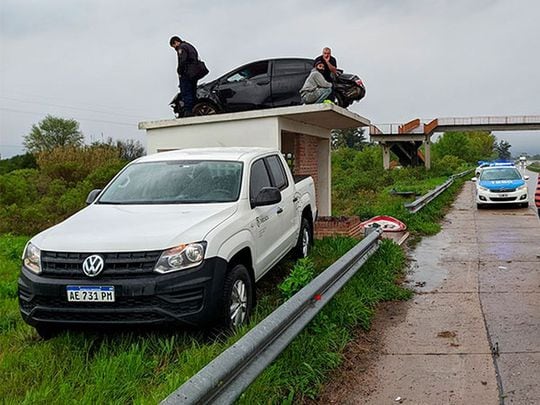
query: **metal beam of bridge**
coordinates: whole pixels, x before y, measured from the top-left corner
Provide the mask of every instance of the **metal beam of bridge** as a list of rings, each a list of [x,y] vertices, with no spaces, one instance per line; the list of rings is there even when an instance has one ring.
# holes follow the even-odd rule
[[[425,151],[425,157],[424,161],[426,168],[430,169],[430,154],[431,136],[435,133],[450,131],[501,131],[540,130],[540,115],[524,116],[503,116],[436,118],[427,123],[422,123],[420,119],[415,119],[403,124],[383,124],[370,126],[370,140],[379,142],[383,148],[383,163],[385,168],[389,168],[390,160],[390,150],[395,151],[406,146],[413,155],[414,149],[418,151],[421,141],[424,145]]]
[[[533,115],[529,116],[497,116],[475,117],[461,117],[437,118],[427,123],[421,123],[419,119],[412,120],[404,124],[392,124],[370,125],[370,136],[389,135],[430,135],[437,132],[454,131],[476,131],[480,130],[493,131],[505,131],[540,130],[540,115]]]

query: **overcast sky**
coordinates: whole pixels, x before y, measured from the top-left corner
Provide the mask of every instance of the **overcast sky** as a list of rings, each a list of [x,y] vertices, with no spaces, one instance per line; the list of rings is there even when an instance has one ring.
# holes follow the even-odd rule
[[[316,57],[324,46],[331,47],[340,67],[361,77],[366,84],[367,96],[349,109],[377,123],[401,123],[417,118],[523,115],[540,115],[540,2],[536,0],[455,0],[248,1],[118,0],[0,0],[0,155],[5,158],[22,152],[22,137],[47,114],[77,119],[88,141],[109,137],[145,141],[145,132],[137,130],[137,123],[144,120],[173,118],[168,103],[177,91],[176,56],[167,42],[172,35],[177,35],[195,45],[211,71],[207,79],[213,79],[244,63],[264,58],[289,56]],[[497,132],[496,137],[511,142],[513,153],[540,153],[540,136],[539,132]]]

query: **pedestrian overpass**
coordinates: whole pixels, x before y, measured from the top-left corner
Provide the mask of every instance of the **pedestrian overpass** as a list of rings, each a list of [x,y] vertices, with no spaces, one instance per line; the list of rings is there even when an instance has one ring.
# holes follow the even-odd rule
[[[390,152],[395,153],[402,165],[417,165],[424,163],[428,170],[431,165],[431,136],[436,133],[451,131],[505,131],[540,130],[540,115],[504,116],[437,118],[423,124],[420,119],[415,119],[404,124],[386,124],[370,126],[370,139],[379,143],[383,149],[383,164],[387,170],[390,166]],[[422,145],[424,146],[424,154],[419,150]]]

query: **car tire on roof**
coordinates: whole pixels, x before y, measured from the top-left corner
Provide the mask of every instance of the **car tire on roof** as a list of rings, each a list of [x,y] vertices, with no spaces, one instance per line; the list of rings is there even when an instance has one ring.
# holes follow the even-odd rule
[[[206,101],[203,101],[199,102],[194,106],[193,111],[194,115],[198,116],[207,115],[213,115],[218,113],[219,111],[218,107],[213,103],[211,102]]]

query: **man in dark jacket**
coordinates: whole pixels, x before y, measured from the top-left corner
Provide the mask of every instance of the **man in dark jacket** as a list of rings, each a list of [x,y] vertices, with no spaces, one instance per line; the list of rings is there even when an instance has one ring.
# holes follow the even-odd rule
[[[325,66],[324,70],[323,75],[328,82],[334,82],[333,78],[337,73],[337,62],[335,58],[331,54],[331,49],[327,47],[322,49],[322,54],[316,58],[315,57],[315,62],[323,62],[324,66]]]
[[[170,38],[170,45],[177,52],[178,60],[177,72],[179,77],[179,85],[185,113],[184,116],[192,116],[196,98],[197,80],[189,77],[188,72],[188,66],[197,62],[198,58],[198,53],[194,46],[187,42],[182,40],[177,35]]]

